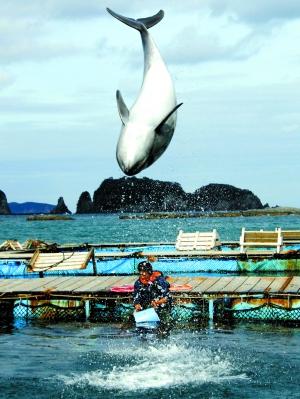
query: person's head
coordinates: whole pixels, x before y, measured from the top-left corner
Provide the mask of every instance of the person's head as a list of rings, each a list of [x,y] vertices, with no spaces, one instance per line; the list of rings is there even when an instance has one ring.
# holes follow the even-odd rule
[[[151,278],[150,277],[153,271],[151,263],[147,262],[148,261],[143,261],[138,264],[138,270],[140,277],[147,280]]]

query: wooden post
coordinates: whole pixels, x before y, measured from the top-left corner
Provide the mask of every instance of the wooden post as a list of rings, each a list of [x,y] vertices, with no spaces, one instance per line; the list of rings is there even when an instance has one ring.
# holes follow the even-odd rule
[[[97,273],[97,266],[95,258],[95,251],[93,247],[92,252],[92,257],[93,269],[93,273],[96,277]]]

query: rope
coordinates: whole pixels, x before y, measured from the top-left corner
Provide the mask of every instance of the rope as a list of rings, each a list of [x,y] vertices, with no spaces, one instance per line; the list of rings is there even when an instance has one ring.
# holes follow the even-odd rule
[[[54,309],[65,310],[75,310],[79,309],[84,308],[84,305],[82,304],[77,306],[73,306],[63,307],[49,302],[37,305],[27,304],[21,302],[14,305],[14,308],[21,306],[25,308],[36,309],[49,307]]]
[[[289,308],[272,303],[265,303],[263,304],[258,306],[252,307],[247,308],[249,309],[244,309],[224,308],[227,311],[241,313],[246,313],[248,312],[260,310],[267,307],[270,308],[287,311],[287,312],[296,311],[300,310],[300,307],[294,308]]]

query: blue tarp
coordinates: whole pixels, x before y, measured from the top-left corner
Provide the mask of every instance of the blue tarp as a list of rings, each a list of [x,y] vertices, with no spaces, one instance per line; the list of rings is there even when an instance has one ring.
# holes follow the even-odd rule
[[[152,263],[154,268],[161,271],[165,274],[176,273],[176,274],[197,273],[234,273],[238,274],[244,271],[248,272],[263,271],[284,271],[285,267],[284,260],[266,259],[259,262],[245,261],[238,261],[234,259],[198,258],[169,258],[160,258]],[[137,267],[138,263],[147,258],[140,258],[130,257],[131,253],[144,251],[151,252],[175,251],[174,245],[160,245],[158,246],[151,246],[129,247],[124,248],[124,258],[112,259],[97,259],[96,263],[97,269],[97,274],[133,274],[137,272]],[[40,276],[38,272],[31,272],[27,271],[27,262],[16,260],[0,260],[0,278],[34,278]],[[44,276],[75,276],[94,275],[93,262],[89,262],[86,269],[61,271],[51,270],[44,272]],[[96,254],[120,252],[120,247],[116,246],[109,248],[97,249]],[[285,247],[286,250],[300,250],[300,244]],[[228,251],[229,256],[232,248],[223,246],[222,250]],[[298,262],[293,269],[298,267]],[[291,263],[288,267],[291,268]]]

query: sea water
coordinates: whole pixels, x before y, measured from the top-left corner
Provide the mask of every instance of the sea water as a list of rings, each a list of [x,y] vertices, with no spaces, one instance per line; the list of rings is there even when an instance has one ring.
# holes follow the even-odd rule
[[[263,229],[268,230],[273,230],[277,227],[284,229],[300,229],[300,216],[291,216],[229,217],[216,217],[157,219],[120,219],[117,214],[108,214],[106,215],[73,215],[74,220],[28,221],[26,216],[0,216],[0,245],[4,240],[13,239],[23,242],[28,239],[37,239],[49,242],[64,243],[95,243],[154,242],[175,242],[177,236],[180,229],[184,231],[210,231],[216,228],[222,241],[238,241],[243,227],[249,230]]]
[[[124,329],[122,325],[93,323],[26,323],[20,320],[10,324],[0,324],[0,398],[40,398],[88,398],[144,398],[155,399],[174,398],[286,399],[300,398],[300,329],[296,327],[276,326],[271,324],[253,323],[239,323],[228,325],[207,324],[191,329],[174,329],[168,338],[162,340],[150,334],[142,338],[135,333],[133,328]],[[0,217],[0,242],[13,237],[21,242],[32,238],[60,243],[162,241],[174,241],[179,229],[188,231],[217,229],[222,240],[238,240],[242,225],[249,229],[273,229],[278,226],[287,229],[300,229],[300,217],[293,216],[281,217],[225,218],[154,220],[120,220],[117,215],[89,215],[77,216],[71,221],[27,222],[24,216]]]
[[[2,327],[0,337],[0,397],[12,399],[17,398],[35,399],[52,398],[88,398],[154,398],[198,398],[217,399],[221,398],[240,399],[252,398],[263,399],[287,399],[300,397],[299,371],[300,367],[300,329],[256,324],[241,324],[224,328],[219,326],[212,326],[196,330],[175,330],[167,339],[159,340],[152,336],[148,339],[142,339],[129,330],[122,330],[119,325],[94,324],[60,323],[58,324],[37,324]]]

